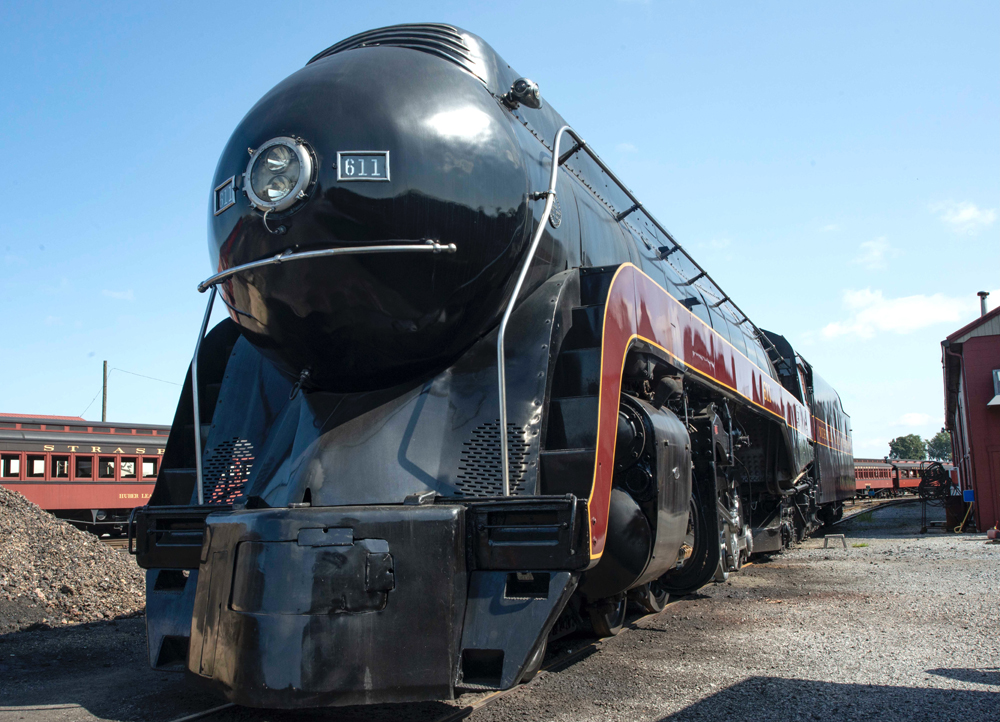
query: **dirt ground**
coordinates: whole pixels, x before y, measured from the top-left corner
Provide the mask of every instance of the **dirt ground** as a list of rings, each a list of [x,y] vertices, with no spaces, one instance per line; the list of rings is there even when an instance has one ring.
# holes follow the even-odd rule
[[[505,722],[512,720],[822,720],[826,721],[893,720],[996,720],[1000,703],[1000,545],[986,545],[984,534],[919,534],[919,504],[913,503],[858,516],[835,530],[846,535],[847,549],[812,538],[792,551],[752,564],[728,580],[674,603],[560,671],[541,675],[536,681],[473,713],[474,720]],[[107,720],[167,721],[220,704],[221,700],[191,690],[180,675],[151,672],[146,663],[143,619],[135,618],[0,635],[0,721],[49,722]],[[206,718],[212,722],[282,722],[294,720],[434,721],[474,700],[468,696],[455,705],[441,703],[294,712],[230,709]],[[548,660],[567,648],[579,648],[587,640],[571,640],[555,645]]]

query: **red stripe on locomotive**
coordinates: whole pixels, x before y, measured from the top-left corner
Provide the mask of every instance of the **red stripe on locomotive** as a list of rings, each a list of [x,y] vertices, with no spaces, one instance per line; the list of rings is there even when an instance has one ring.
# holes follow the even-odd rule
[[[607,532],[622,374],[626,354],[635,339],[641,340],[656,347],[695,373],[737,394],[811,439],[810,415],[807,409],[775,380],[751,361],[633,264],[626,263],[619,268],[612,281],[606,301],[603,332],[597,444],[593,482],[589,503],[591,515],[591,558],[602,555]]]

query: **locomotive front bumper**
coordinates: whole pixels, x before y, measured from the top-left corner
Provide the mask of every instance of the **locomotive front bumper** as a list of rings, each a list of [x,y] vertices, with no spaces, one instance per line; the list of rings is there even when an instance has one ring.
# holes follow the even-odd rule
[[[588,548],[573,541],[586,526],[571,519],[585,519],[586,504],[561,500],[512,503],[403,505],[232,510],[205,516],[197,571],[151,569],[147,580],[147,626],[153,667],[185,666],[189,675],[241,706],[285,708],[396,702],[454,698],[456,688],[499,689],[515,685],[577,584],[574,569],[587,564]],[[169,547],[158,548],[151,531],[140,544],[149,560]],[[140,527],[156,530],[158,522],[140,521]]]
[[[236,511],[207,517],[186,668],[197,678],[239,705],[284,708],[450,698],[466,595],[465,544],[462,508],[457,506],[420,507],[348,507]]]

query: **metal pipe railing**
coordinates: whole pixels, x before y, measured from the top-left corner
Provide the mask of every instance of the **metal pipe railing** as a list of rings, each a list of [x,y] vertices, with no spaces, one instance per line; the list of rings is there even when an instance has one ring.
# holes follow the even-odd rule
[[[196,472],[196,488],[197,502],[199,506],[204,504],[202,446],[202,440],[200,418],[200,407],[198,373],[198,359],[201,344],[206,332],[217,292],[217,287],[213,285],[211,291],[195,349],[191,367],[192,392]]]
[[[728,296],[707,272],[678,242],[662,224],[648,211],[631,191],[584,141],[579,142],[559,159],[559,165],[566,163],[576,152],[583,150],[626,196],[636,206],[619,215],[623,217],[635,212],[640,212],[675,246],[666,255],[679,251],[700,273],[687,283],[691,284],[704,278],[718,291],[718,296],[742,316],[743,321],[734,321],[738,326],[748,322],[763,346],[771,348],[779,359],[781,355],[773,344],[749,318]],[[578,138],[575,133],[570,131],[574,138]],[[661,260],[666,258],[661,252]]]
[[[506,328],[549,218],[556,195],[558,169],[564,160],[559,157],[560,142],[564,133],[568,134],[577,141],[578,149],[586,147],[586,143],[568,126],[562,126],[556,134],[552,152],[552,160],[548,190],[532,194],[532,200],[546,199],[545,205],[539,220],[533,237],[500,324],[497,343],[498,377],[500,416],[500,426],[502,461],[502,490],[504,496],[510,496],[509,451],[507,421],[505,354],[504,348]]]
[[[198,291],[202,293],[211,290],[207,307],[194,352],[191,368],[193,413],[195,444],[196,494],[198,506],[204,505],[204,493],[201,424],[198,373],[198,359],[201,343],[205,336],[218,289],[218,284],[239,273],[269,265],[279,265],[287,262],[322,257],[376,253],[411,252],[454,253],[458,250],[456,244],[442,244],[433,240],[428,240],[423,243],[407,243],[365,246],[341,247],[299,252],[285,251],[268,258],[235,266],[212,276],[197,286]]]
[[[433,240],[427,240],[423,244],[415,243],[345,247],[340,247],[298,252],[285,251],[274,256],[232,267],[210,277],[197,286],[198,291],[203,293],[211,287],[236,274],[268,265],[279,265],[286,262],[339,255],[374,254],[380,253],[407,252],[453,253],[457,251],[456,244],[442,244]]]
[[[655,219],[632,192],[576,132],[569,126],[563,126],[557,131],[552,149],[552,164],[548,191],[532,194],[532,200],[546,197],[546,203],[511,297],[505,310],[500,326],[497,343],[498,375],[500,410],[503,492],[506,497],[510,492],[509,469],[509,449],[507,433],[506,388],[504,341],[507,324],[547,223],[555,197],[558,168],[580,151],[584,151],[634,205],[630,208],[614,217],[620,222],[633,212],[640,212],[675,246],[667,251],[660,249],[660,257],[663,261],[671,254],[678,250],[699,272],[682,285],[693,285],[703,279],[707,280],[718,293],[720,300],[716,307],[726,303],[741,316],[742,320],[733,319],[737,326],[748,323],[763,346],[773,351],[775,358],[781,359],[781,354],[770,340],[729,297],[714,280],[675,239],[666,228]],[[559,155],[560,142],[564,134],[570,135],[576,142],[564,155]]]

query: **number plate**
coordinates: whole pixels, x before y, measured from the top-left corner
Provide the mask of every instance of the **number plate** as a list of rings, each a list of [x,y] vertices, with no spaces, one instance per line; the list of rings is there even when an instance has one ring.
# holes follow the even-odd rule
[[[390,181],[389,151],[342,151],[337,153],[337,181]]]

